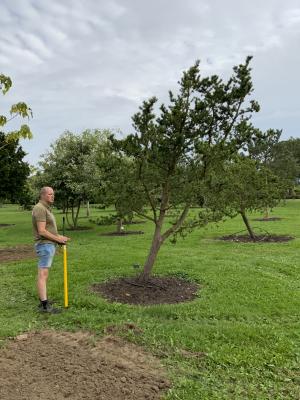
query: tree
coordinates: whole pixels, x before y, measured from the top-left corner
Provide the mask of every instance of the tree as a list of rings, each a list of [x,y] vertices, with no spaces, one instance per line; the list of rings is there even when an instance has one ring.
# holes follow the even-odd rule
[[[261,169],[266,172],[266,187],[268,184],[267,180],[268,178],[268,171],[270,170],[280,178],[285,183],[287,191],[294,186],[295,176],[297,173],[297,166],[295,158],[289,150],[288,152],[286,147],[281,146],[279,141],[282,131],[270,129],[265,132],[258,130],[256,135],[253,140],[249,143],[248,150],[248,156],[265,168]],[[264,219],[269,219],[269,211],[270,207],[267,203],[264,212]]]
[[[154,97],[144,102],[139,111],[133,117],[133,125],[135,132],[122,139],[111,138],[115,150],[128,157],[132,161],[135,184],[133,189],[131,182],[128,190],[134,192],[132,197],[142,199],[143,211],[135,208],[136,201],[133,201],[133,211],[153,222],[154,228],[152,243],[139,280],[148,281],[160,248],[169,237],[188,228],[206,223],[209,220],[200,213],[198,219],[190,222],[188,216],[190,208],[193,204],[199,204],[203,184],[210,170],[216,170],[227,160],[234,156],[256,133],[250,122],[251,114],[259,111],[259,105],[253,100],[245,102],[252,91],[251,70],[249,66],[252,57],[248,57],[244,64],[234,67],[232,75],[226,83],[219,76],[201,77],[199,62],[183,73],[177,94],[169,92],[169,106],[162,104],[158,111],[156,107],[157,99]],[[168,213],[175,210],[179,211],[170,227],[166,227],[165,220]],[[147,207],[151,210],[149,215]]]
[[[98,191],[98,198],[103,205],[106,206],[114,205],[116,211],[115,215],[111,216],[110,222],[116,222],[116,230],[119,234],[123,232],[123,225],[125,220],[132,220],[133,216],[133,209],[136,211],[141,211],[143,204],[142,199],[135,187],[136,183],[134,166],[131,159],[123,155],[121,156],[115,152],[110,142],[107,142],[106,146],[100,148],[96,157],[96,164],[101,176],[101,185]]]
[[[30,172],[30,168],[27,162],[24,162],[23,159],[26,154],[23,150],[21,146],[19,146],[18,140],[11,141],[7,142],[6,134],[0,132],[0,169],[1,173],[0,184],[0,199],[15,202],[20,200],[26,183],[26,180]]]
[[[30,107],[26,103],[22,102],[17,103],[12,105],[9,112],[10,116],[9,117],[5,115],[0,115],[0,128],[3,127],[12,120],[18,117],[28,118],[32,117],[32,111]],[[26,138],[31,139],[32,135],[31,131],[28,125],[23,124],[19,129],[5,133],[5,140],[1,144],[0,151],[4,147],[8,145],[11,141],[16,141],[22,138]],[[5,75],[0,74],[0,90],[4,96],[8,92],[12,85],[11,78]]]
[[[41,170],[39,181],[41,186],[45,185],[51,186],[55,189],[57,201],[64,205],[67,222],[72,229],[76,229],[78,225],[79,212],[83,201],[88,201],[98,188],[100,182],[100,178],[95,163],[95,155],[99,148],[107,139],[107,132],[96,130],[92,131],[86,130],[79,135],[67,131],[56,140],[51,146],[51,150],[42,156],[40,163]],[[71,214],[71,221],[70,216],[69,211]]]
[[[283,141],[278,142],[274,147],[273,155],[273,159],[271,163],[271,168],[277,175],[290,182],[291,190],[297,181],[298,184],[300,176],[300,139],[290,138],[290,139]]]
[[[275,207],[283,197],[286,191],[286,187],[283,180],[274,174],[270,169],[249,157],[239,156],[232,162],[225,163],[222,173],[218,170],[218,174],[212,174],[208,183],[206,191],[206,206],[214,210],[219,210],[224,215],[232,217],[240,214],[250,237],[254,241],[257,239],[254,231],[247,216],[248,212],[264,210],[267,207]]]

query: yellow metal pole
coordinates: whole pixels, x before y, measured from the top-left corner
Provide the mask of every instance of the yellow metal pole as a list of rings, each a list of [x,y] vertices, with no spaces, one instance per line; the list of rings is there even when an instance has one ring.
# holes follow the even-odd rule
[[[67,308],[68,308],[68,279],[67,260],[67,246],[65,245],[63,245],[63,258],[64,276],[64,307]]]

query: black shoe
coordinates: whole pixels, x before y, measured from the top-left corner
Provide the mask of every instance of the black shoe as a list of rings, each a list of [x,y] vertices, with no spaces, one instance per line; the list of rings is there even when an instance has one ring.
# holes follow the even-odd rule
[[[57,303],[57,301],[52,299],[49,299],[47,300],[50,305],[52,305],[56,303]],[[40,308],[41,305],[41,300],[39,306]]]
[[[61,309],[55,308],[48,302],[45,308],[41,303],[39,306],[39,311],[43,313],[58,314],[62,312],[62,310]]]

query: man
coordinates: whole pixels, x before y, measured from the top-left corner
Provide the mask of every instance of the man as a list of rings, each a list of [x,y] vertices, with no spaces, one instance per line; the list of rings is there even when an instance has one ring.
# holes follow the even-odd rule
[[[48,301],[47,294],[47,281],[49,273],[49,268],[51,267],[57,244],[65,244],[70,238],[58,234],[55,218],[51,210],[51,206],[54,201],[54,190],[50,187],[43,187],[40,192],[40,200],[34,207],[32,213],[32,219],[35,242],[35,248],[38,258],[38,267],[37,288],[40,301],[39,310],[42,312],[51,313],[55,314],[61,311],[52,306],[51,302]]]

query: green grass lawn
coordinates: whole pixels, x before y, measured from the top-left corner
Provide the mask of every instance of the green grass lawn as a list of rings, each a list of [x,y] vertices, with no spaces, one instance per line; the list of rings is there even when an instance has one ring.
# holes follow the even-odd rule
[[[187,277],[198,282],[201,286],[198,297],[192,302],[175,305],[135,306],[108,302],[89,291],[90,284],[114,277],[135,274],[132,264],[143,263],[151,240],[152,226],[150,222],[140,225],[134,225],[128,229],[145,231],[145,235],[121,237],[102,237],[98,233],[112,231],[114,227],[94,226],[92,230],[69,233],[73,240],[69,246],[69,294],[70,308],[59,315],[42,315],[37,313],[37,300],[35,284],[36,260],[28,260],[0,265],[0,343],[4,344],[6,338],[26,331],[53,328],[61,330],[90,330],[102,336],[106,327],[113,324],[135,323],[144,331],[141,335],[125,334],[127,339],[141,345],[146,349],[159,356],[168,370],[173,386],[165,399],[193,399],[197,400],[230,399],[300,399],[300,279],[300,201],[293,200],[273,211],[273,215],[285,218],[275,222],[253,222],[253,226],[263,228],[273,233],[294,235],[296,239],[288,243],[254,244],[242,244],[217,241],[217,237],[243,230],[243,224],[239,218],[195,231],[184,239],[179,239],[176,245],[167,242],[161,250],[155,268],[155,274],[174,274]],[[32,242],[30,212],[21,211],[15,206],[5,206],[0,209],[0,223],[13,223],[17,225],[0,229],[0,248]],[[56,256],[49,283],[49,296],[63,304],[63,283],[62,254]],[[202,357],[187,357],[188,352],[203,352],[207,354]],[[92,218],[108,212],[92,209]],[[82,212],[81,225],[90,225]],[[57,221],[61,226],[62,215],[57,213]]]

